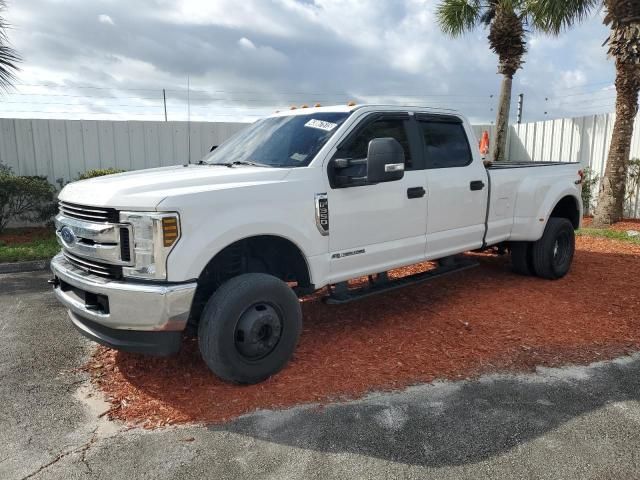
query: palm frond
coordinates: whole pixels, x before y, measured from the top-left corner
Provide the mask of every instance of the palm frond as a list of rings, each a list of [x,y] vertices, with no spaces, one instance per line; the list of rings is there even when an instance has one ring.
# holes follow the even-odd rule
[[[0,87],[5,89],[11,86],[12,82],[15,78],[15,73],[18,69],[17,65],[21,59],[19,55],[11,48],[4,45],[0,45]]]
[[[530,15],[530,20],[533,27],[539,30],[553,35],[557,35],[564,31],[581,22],[600,8],[603,0],[528,0],[527,9]]]
[[[466,32],[474,29],[478,24],[483,13],[480,0],[443,0],[437,7],[436,12],[439,24],[442,31],[447,34],[453,36],[459,36]]]
[[[15,79],[15,74],[19,69],[18,65],[22,60],[19,54],[10,46],[7,31],[10,27],[9,23],[5,19],[3,14],[6,10],[6,4],[5,0],[0,0],[0,89],[7,90],[12,84]]]

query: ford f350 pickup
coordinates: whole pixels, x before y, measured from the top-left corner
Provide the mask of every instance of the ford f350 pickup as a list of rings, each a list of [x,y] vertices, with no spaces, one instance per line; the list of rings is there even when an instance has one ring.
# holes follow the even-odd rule
[[[325,287],[327,303],[343,303],[469,268],[475,263],[460,253],[497,246],[510,251],[514,271],[547,279],[559,279],[569,271],[582,215],[581,191],[582,175],[579,164],[538,162],[487,164],[480,156],[470,123],[456,112],[416,107],[364,105],[296,109],[261,119],[216,148],[199,163],[137,171],[71,183],[60,192],[56,229],[62,251],[51,262],[55,295],[68,309],[72,323],[82,334],[101,344],[127,351],[166,356],[179,350],[184,330],[196,331],[202,358],[217,376],[238,383],[259,383],[282,368],[293,353],[301,331],[302,317],[299,298]],[[430,260],[437,261],[434,269],[392,281],[386,274],[388,270]],[[348,280],[368,276],[356,289]]]

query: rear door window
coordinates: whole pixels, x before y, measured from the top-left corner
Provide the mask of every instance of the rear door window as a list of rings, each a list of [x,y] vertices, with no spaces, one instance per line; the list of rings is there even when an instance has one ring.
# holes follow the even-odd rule
[[[463,167],[472,163],[472,155],[466,133],[461,123],[430,121],[419,121],[420,130],[424,140],[425,158],[427,164],[427,168],[446,168]]]

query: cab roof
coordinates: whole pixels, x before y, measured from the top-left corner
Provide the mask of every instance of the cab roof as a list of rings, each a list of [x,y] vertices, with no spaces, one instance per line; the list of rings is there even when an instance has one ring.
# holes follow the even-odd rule
[[[427,107],[429,106],[415,106],[391,104],[358,104],[354,105],[338,105],[315,107],[297,107],[294,109],[286,109],[277,111],[269,117],[304,115],[311,114],[320,112],[335,113],[343,112],[348,113],[361,109],[387,111],[398,111],[398,110],[410,112],[426,112],[454,114],[459,114],[456,110],[450,109]]]

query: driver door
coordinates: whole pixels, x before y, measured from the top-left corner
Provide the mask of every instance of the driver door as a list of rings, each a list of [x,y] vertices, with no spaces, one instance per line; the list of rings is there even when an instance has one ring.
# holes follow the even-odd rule
[[[413,119],[407,114],[375,114],[364,119],[359,127],[340,145],[334,158],[349,158],[354,160],[366,158],[369,142],[375,138],[395,138],[403,148],[405,156],[405,172],[403,179],[376,184],[331,188],[328,192],[329,218],[330,282],[334,283],[363,275],[385,271],[392,268],[422,261],[425,256],[427,216],[427,181],[417,128]],[[366,164],[353,166],[354,171],[348,173],[355,177],[366,176]],[[333,165],[329,162],[329,175]]]

